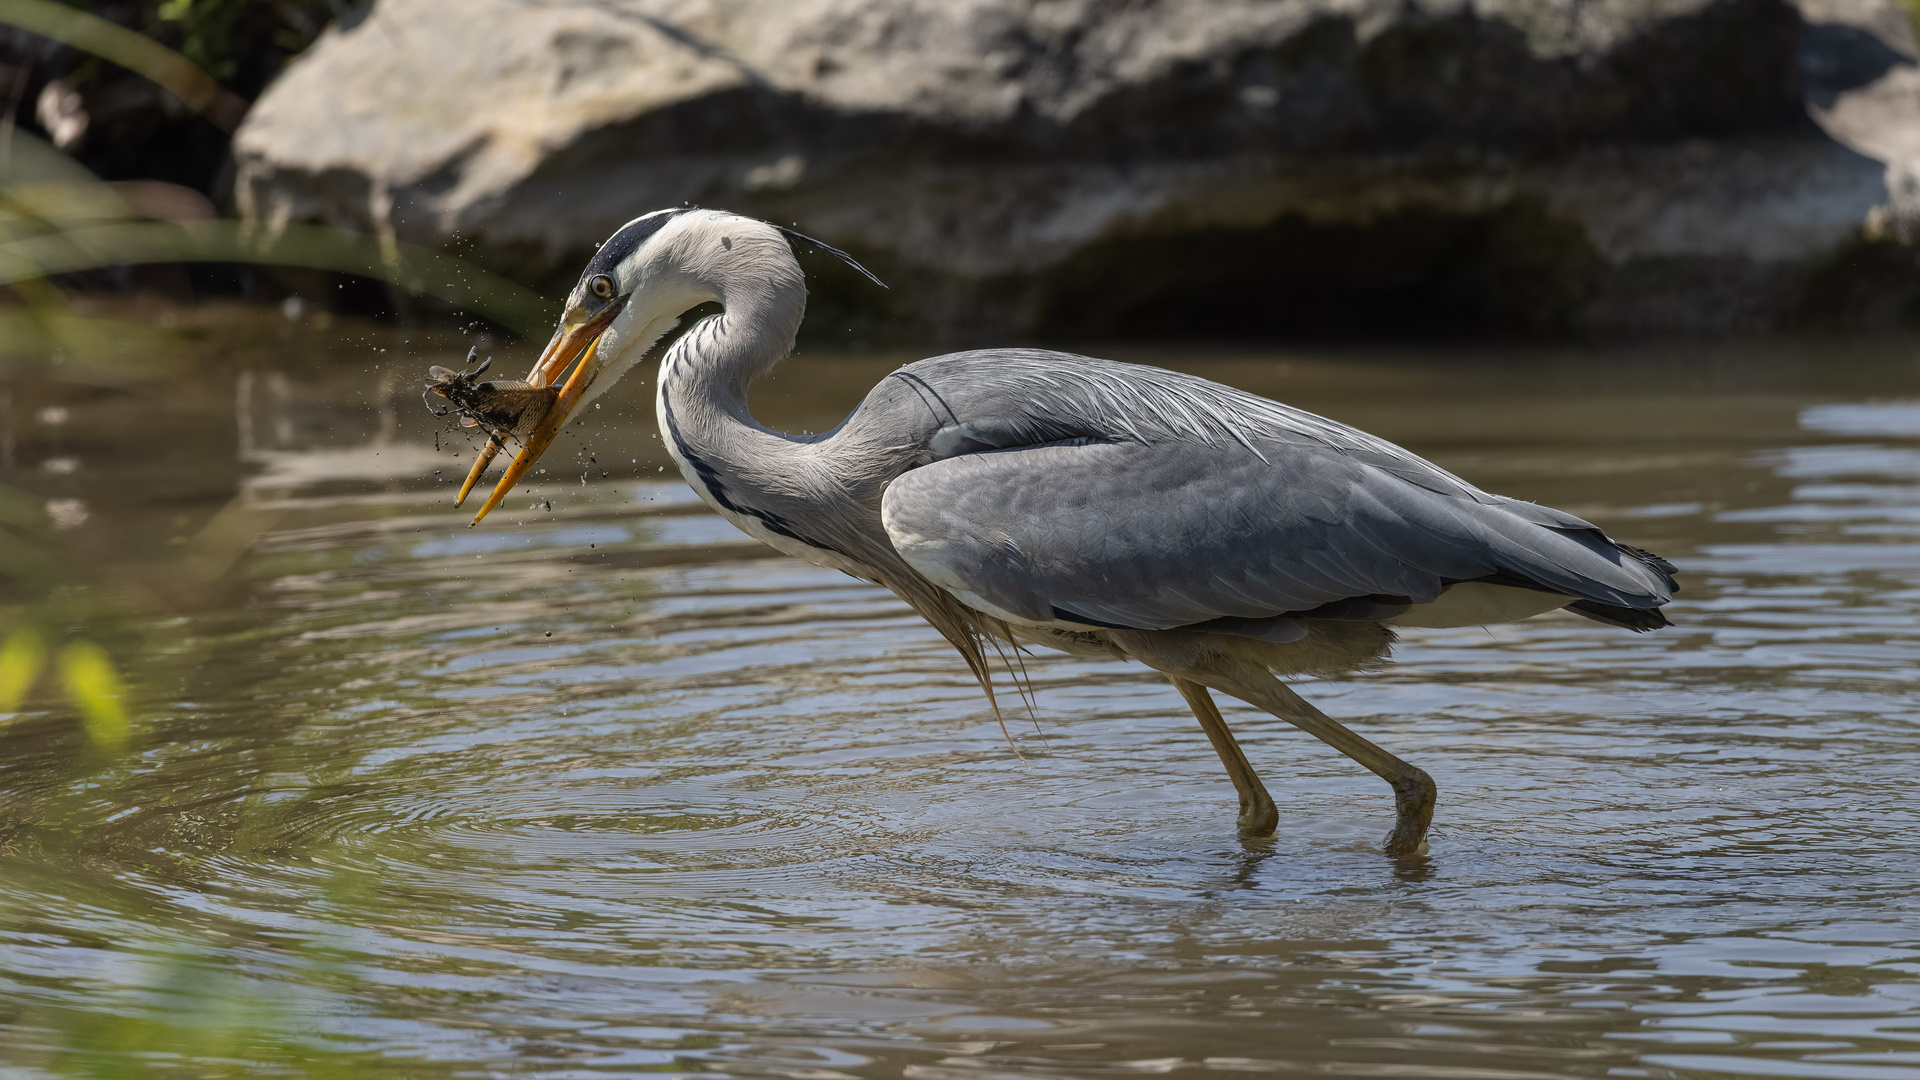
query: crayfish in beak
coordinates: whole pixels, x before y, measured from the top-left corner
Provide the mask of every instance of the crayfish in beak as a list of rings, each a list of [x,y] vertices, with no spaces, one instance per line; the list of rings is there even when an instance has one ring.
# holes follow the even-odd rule
[[[504,442],[509,438],[520,440],[536,429],[552,407],[559,393],[559,387],[535,387],[526,382],[514,380],[478,381],[491,363],[491,357],[471,370],[459,371],[436,365],[429,370],[432,381],[427,383],[422,399],[436,416],[459,415],[461,427],[481,428],[494,440]],[[435,394],[445,399],[451,408],[435,408],[426,394]],[[474,364],[478,350],[475,346],[467,356],[465,365]]]

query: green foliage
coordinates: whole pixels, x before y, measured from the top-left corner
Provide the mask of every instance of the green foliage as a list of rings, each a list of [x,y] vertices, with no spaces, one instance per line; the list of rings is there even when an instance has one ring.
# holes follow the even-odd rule
[[[22,702],[39,678],[46,663],[46,649],[44,641],[37,631],[29,627],[15,630],[0,647],[0,713],[8,714],[17,712]]]
[[[41,139],[17,129],[0,129],[8,143],[0,148],[0,284],[26,303],[20,308],[0,308],[0,344],[94,356],[108,353],[98,321],[73,318],[64,297],[45,280],[50,275],[138,263],[212,261],[285,265],[345,272],[383,279],[410,292],[433,295],[522,331],[540,333],[552,317],[549,302],[531,292],[452,257],[338,229],[294,225],[271,231],[234,221],[160,222],[143,220],[117,190]],[[0,0],[0,24],[16,25],[96,53],[167,87],[196,108],[206,107],[210,119],[237,121],[238,100],[207,81],[202,66],[221,74],[221,49],[243,50],[257,43],[260,19],[298,22],[317,35],[321,22],[303,18],[333,5],[289,0],[155,0],[154,17],[179,24],[184,48],[197,40],[202,55],[183,57],[147,38],[53,0]]]
[[[228,88],[250,98],[280,71],[286,62],[307,48],[331,22],[357,6],[340,0],[138,0],[130,5],[121,0],[68,0],[60,6],[101,15],[139,32],[185,57]],[[107,55],[83,42],[68,42],[97,55]]]
[[[308,46],[344,6],[324,0],[165,0],[142,3],[143,15],[150,11],[150,24],[188,58],[225,84],[244,78],[243,64],[250,58],[270,57],[275,69]]]
[[[229,131],[236,125],[246,104],[223,88],[208,73],[177,52],[141,34],[57,0],[0,0],[0,23],[16,26],[111,62],[167,88],[191,108],[204,114]],[[82,75],[98,75],[98,64],[83,65]]]
[[[59,291],[45,280],[51,275],[137,263],[213,261],[282,265],[337,271],[383,279],[407,291],[437,297],[525,333],[541,334],[551,320],[552,303],[531,291],[448,255],[326,227],[291,225],[274,232],[237,221],[165,222],[143,220],[118,192],[43,140],[14,128],[0,162],[0,288],[9,288],[24,305],[0,307],[0,363],[11,353],[60,354],[103,361],[144,336],[138,329],[77,316]],[[4,23],[15,0],[0,0],[0,23]],[[159,351],[149,345],[137,351],[149,362]],[[7,537],[0,529],[0,548],[6,547]]]
[[[124,702],[125,692],[118,670],[105,651],[91,641],[79,640],[70,643],[61,651],[58,662],[62,682],[70,699],[80,715],[85,732],[96,746],[110,750],[123,748],[130,735],[130,722]]]
[[[531,291],[451,257],[430,251],[319,226],[288,225],[274,233],[237,221],[170,223],[128,221],[111,224],[91,224],[0,244],[0,287],[53,274],[132,263],[211,261],[285,265],[333,270],[386,279],[410,292],[436,296],[529,334],[539,334],[551,320],[552,304]]]
[[[22,1049],[16,1056],[40,1066],[40,1075],[107,1080],[220,1080],[227,1078],[298,1077],[308,1080],[361,1080],[390,1077],[399,1080],[459,1075],[457,1066],[389,1059],[302,1033],[307,1027],[284,999],[221,964],[216,943],[197,938],[185,927],[180,942],[139,944],[149,957],[139,980],[162,1006],[134,1002],[98,1003],[95,1007],[41,1006],[10,1018],[17,1032],[23,1027],[35,1031],[38,1051]],[[311,946],[292,945],[305,973],[317,981],[326,978],[326,963]],[[153,919],[151,910],[127,914],[130,924]]]
[[[91,622],[92,614],[76,604],[83,590],[64,588],[82,577],[77,569],[60,563],[44,537],[45,515],[37,498],[15,489],[0,486],[0,581],[5,583],[12,630],[0,645],[0,717],[20,711],[48,668],[48,645],[41,626],[71,622],[67,616],[78,614]],[[126,703],[127,695],[119,668],[103,647],[85,638],[75,638],[62,647],[54,663],[67,701],[74,709],[90,742],[108,751],[124,748],[131,734],[131,720]]]

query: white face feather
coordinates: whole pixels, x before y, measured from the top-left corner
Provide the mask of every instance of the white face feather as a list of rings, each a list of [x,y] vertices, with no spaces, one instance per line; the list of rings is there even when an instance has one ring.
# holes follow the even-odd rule
[[[681,314],[699,305],[724,299],[713,280],[727,275],[713,273],[715,262],[725,262],[733,247],[732,236],[751,230],[774,232],[766,223],[719,211],[697,210],[677,215],[618,263],[613,274],[623,295],[627,295],[626,305],[601,337],[597,347],[603,370],[580,400],[583,407],[627,374],[661,338],[678,326]],[[634,223],[643,222],[655,215],[645,215]]]

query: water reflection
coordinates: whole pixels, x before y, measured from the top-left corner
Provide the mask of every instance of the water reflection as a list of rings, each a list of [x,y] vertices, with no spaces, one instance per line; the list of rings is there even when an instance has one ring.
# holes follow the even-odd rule
[[[12,415],[58,405],[66,422],[24,424],[11,483],[87,509],[60,534],[78,549],[193,571],[201,585],[141,628],[144,725],[125,756],[89,752],[57,709],[30,711],[0,726],[0,1066],[28,1076],[159,1060],[342,1061],[345,1074],[874,1076],[1337,1075],[1481,1078],[1710,1075],[1881,1078],[1920,1076],[1920,917],[1914,912],[1920,574],[1913,542],[1920,378],[1903,348],[1733,363],[1709,353],[1474,358],[1151,356],[1361,424],[1505,493],[1558,504],[1679,561],[1687,572],[1674,630],[1640,637],[1557,616],[1503,628],[1408,632],[1390,672],[1315,685],[1315,701],[1436,775],[1443,795],[1429,860],[1398,867],[1375,850],[1389,822],[1375,780],[1267,715],[1229,710],[1282,806],[1280,835],[1248,844],[1231,833],[1231,790],[1172,689],[1128,665],[1029,657],[1038,708],[1003,735],[947,646],[882,590],[778,557],[739,536],[666,476],[642,387],[623,387],[485,529],[448,507],[466,450],[412,406],[414,374],[465,349],[417,338],[368,365],[363,341],[325,362],[213,372],[148,399],[27,387]],[[755,401],[780,426],[826,428],[893,360],[801,360]]]

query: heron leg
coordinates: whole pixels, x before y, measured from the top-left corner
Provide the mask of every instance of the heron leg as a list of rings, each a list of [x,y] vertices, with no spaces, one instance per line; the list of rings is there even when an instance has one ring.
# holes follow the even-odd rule
[[[1230,691],[1269,711],[1329,745],[1389,782],[1396,796],[1396,823],[1386,842],[1385,852],[1396,857],[1423,852],[1437,797],[1436,785],[1426,772],[1411,765],[1334,721],[1278,680],[1267,675],[1257,687],[1236,688]]]
[[[1277,809],[1268,792],[1243,753],[1205,685],[1177,677],[1170,677],[1173,684],[1186,700],[1221,760],[1239,796],[1238,830],[1243,836],[1264,837],[1273,834],[1277,826]]]

